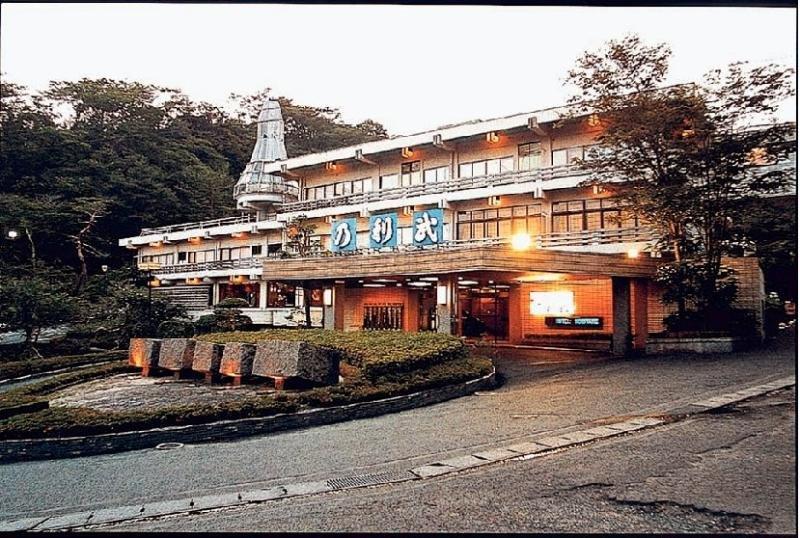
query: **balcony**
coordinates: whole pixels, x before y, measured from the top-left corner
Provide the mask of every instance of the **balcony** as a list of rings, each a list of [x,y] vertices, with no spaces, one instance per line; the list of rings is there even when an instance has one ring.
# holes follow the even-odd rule
[[[236,198],[241,195],[250,194],[276,194],[283,195],[297,199],[299,195],[299,186],[282,182],[263,182],[261,183],[253,183],[237,184],[234,188],[234,197]]]
[[[234,260],[223,260],[195,263],[188,263],[165,265],[153,271],[153,274],[158,276],[170,274],[199,273],[207,273],[213,271],[223,271],[240,270],[244,273],[247,270],[261,270],[264,260],[279,257],[278,253]]]
[[[534,182],[543,182],[564,178],[575,178],[577,183],[589,174],[574,165],[541,168],[528,171],[514,172],[468,178],[453,179],[445,182],[422,184],[333,197],[319,200],[306,200],[284,204],[281,211],[286,213],[307,211],[332,207],[363,204],[373,202],[391,200],[403,200],[426,195],[437,194],[466,190]]]
[[[140,233],[140,236],[156,234],[163,234],[180,231],[191,230],[199,230],[234,224],[239,224],[255,222],[258,220],[256,216],[251,214],[247,214],[241,216],[229,217],[211,220],[195,222],[183,223],[154,228],[143,228]]]

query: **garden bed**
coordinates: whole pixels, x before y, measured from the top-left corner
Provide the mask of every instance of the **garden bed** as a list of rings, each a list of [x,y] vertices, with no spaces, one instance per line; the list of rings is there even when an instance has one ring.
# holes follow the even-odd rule
[[[165,406],[154,410],[132,409],[118,412],[80,407],[53,407],[32,413],[19,415],[0,421],[0,438],[11,439],[80,436],[204,423],[215,421],[268,416],[386,398],[449,385],[486,376],[492,372],[491,360],[480,357],[470,357],[465,346],[459,339],[442,335],[409,335],[401,333],[346,333],[317,330],[241,332],[205,335],[204,339],[221,342],[242,341],[256,342],[265,339],[301,339],[338,350],[342,355],[342,382],[336,385],[297,392],[262,392],[231,400]],[[59,391],[85,381],[136,371],[125,363],[115,363],[57,376],[42,382],[0,394],[0,408],[40,401],[57,400]]]
[[[66,368],[81,366],[115,360],[125,357],[127,351],[121,350],[119,351],[108,351],[75,355],[44,358],[34,358],[26,360],[9,361],[0,363],[0,380],[14,379],[24,376],[45,373]]]

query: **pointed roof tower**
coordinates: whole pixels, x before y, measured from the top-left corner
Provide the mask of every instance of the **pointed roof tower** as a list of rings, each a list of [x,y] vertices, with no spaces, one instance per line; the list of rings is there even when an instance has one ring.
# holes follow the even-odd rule
[[[267,206],[297,198],[297,187],[296,182],[286,181],[280,176],[264,171],[265,165],[276,161],[288,159],[284,141],[284,123],[279,102],[275,99],[268,97],[263,104],[257,120],[257,139],[249,162],[242,173],[235,187],[234,194],[238,207],[242,209],[253,208],[261,209]]]

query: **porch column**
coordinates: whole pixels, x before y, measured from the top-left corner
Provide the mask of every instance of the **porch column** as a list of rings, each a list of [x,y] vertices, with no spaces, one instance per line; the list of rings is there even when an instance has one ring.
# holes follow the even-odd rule
[[[260,279],[259,284],[259,308],[263,310],[267,308],[267,300],[268,286],[268,282]]]
[[[612,343],[611,350],[613,355],[618,356],[626,355],[630,349],[631,328],[630,317],[631,319],[630,298],[630,278],[612,277],[612,306],[613,326]]]
[[[454,334],[456,317],[454,314],[456,307],[455,303],[457,299],[456,286],[456,279],[451,276],[442,277],[438,282],[436,292],[436,300],[437,332],[445,334]],[[445,304],[440,304],[440,302],[445,302]],[[439,300],[444,299],[444,301]]]
[[[512,285],[509,291],[508,312],[509,324],[508,333],[509,342],[513,344],[518,344],[523,340],[522,313],[522,292],[519,285]]]
[[[647,307],[648,295],[648,281],[645,279],[631,279],[632,287],[632,315],[634,324],[633,329],[633,350],[642,352],[646,349],[646,345],[648,334],[648,311]]]

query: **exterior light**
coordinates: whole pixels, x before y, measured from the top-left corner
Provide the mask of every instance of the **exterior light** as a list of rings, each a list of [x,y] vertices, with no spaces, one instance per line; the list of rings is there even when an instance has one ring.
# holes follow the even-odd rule
[[[423,281],[438,282],[438,277],[420,277],[419,280]]]
[[[492,131],[493,132],[486,133],[486,141],[490,143],[496,143],[499,141],[499,137],[496,132]]]
[[[193,244],[197,244],[201,242],[203,238],[199,237],[189,237],[188,240],[189,243]]]
[[[363,287],[377,288],[381,288],[385,287],[385,284],[377,283],[365,283],[364,282]]]
[[[488,205],[491,206],[499,206],[501,203],[500,196],[490,196],[488,199]]]
[[[403,209],[403,215],[408,216],[412,215],[414,211],[414,210],[413,206],[404,206]]]
[[[408,286],[417,287],[427,287],[432,285],[428,282],[414,281],[408,283]]]
[[[323,290],[323,302],[324,306],[332,306],[333,304],[333,290],[329,288],[327,288]]]
[[[604,187],[601,185],[593,185],[592,188],[592,193],[596,195],[601,193],[604,192]]]
[[[438,285],[437,288],[437,305],[447,305],[447,295],[448,290],[446,285]]]
[[[404,147],[401,151],[401,154],[404,159],[407,159],[412,158],[414,153],[412,149],[408,147]]]
[[[10,240],[16,240],[19,236],[19,232],[15,229],[8,229],[6,233],[6,238]]]
[[[335,171],[337,167],[337,164],[333,161],[329,161],[331,162],[327,162],[325,166],[326,170],[331,171]]]
[[[591,114],[588,118],[587,122],[590,127],[595,127],[597,126],[601,123],[597,114]]]
[[[477,285],[479,282],[475,280],[463,280],[458,284],[461,286],[468,286]]]
[[[162,246],[162,242],[160,241],[153,241],[155,242],[151,242],[148,244],[151,248],[152,247],[158,248]]]
[[[693,129],[684,129],[681,134],[683,138],[688,138],[694,136],[695,132],[695,130]]]
[[[148,284],[151,287],[159,287],[161,283],[161,282],[159,279],[155,278],[151,280],[150,280]]]
[[[231,233],[231,237],[234,238],[241,238],[246,237],[246,233],[244,232],[233,232],[235,233]]]
[[[101,270],[103,273],[107,273],[109,266],[104,264],[105,265],[101,265]]]
[[[627,257],[630,258],[638,258],[640,253],[638,249],[634,248],[632,248],[627,251]]]
[[[532,246],[532,241],[530,235],[523,233],[518,233],[513,236],[511,242],[512,249],[516,251],[523,251],[528,249]]]

